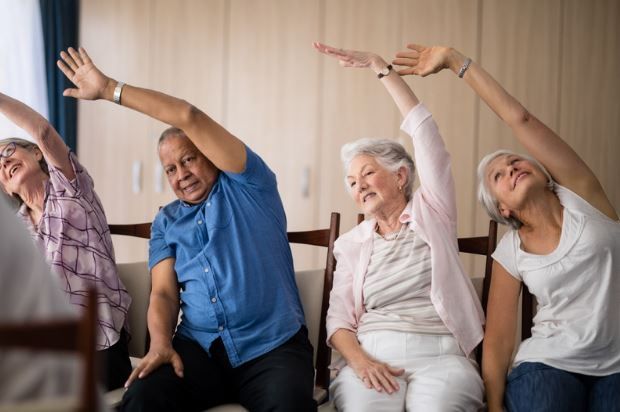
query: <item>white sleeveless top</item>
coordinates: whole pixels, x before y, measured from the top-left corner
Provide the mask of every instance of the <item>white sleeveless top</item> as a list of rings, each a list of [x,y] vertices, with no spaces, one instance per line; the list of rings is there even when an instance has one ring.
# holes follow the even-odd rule
[[[533,320],[532,337],[521,343],[514,361],[513,367],[523,362],[541,362],[553,367],[571,372],[597,376],[603,376],[620,372],[620,222],[614,222],[576,194],[562,186],[556,185],[556,193],[564,209],[561,237],[557,248],[549,255],[535,255],[523,251],[518,233],[514,230],[505,234],[492,257],[514,277],[525,284],[538,301],[537,313]]]

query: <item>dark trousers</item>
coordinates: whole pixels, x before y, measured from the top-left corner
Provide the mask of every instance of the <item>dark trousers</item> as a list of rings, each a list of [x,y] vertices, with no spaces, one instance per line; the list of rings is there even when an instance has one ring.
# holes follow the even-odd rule
[[[511,371],[508,376],[505,397],[505,405],[509,412],[533,411],[566,412],[570,411],[581,412],[620,412],[620,373],[613,374],[608,376],[590,376],[573,373],[552,367],[542,363],[524,362]]]
[[[132,368],[128,352],[128,335],[123,327],[119,340],[113,345],[106,349],[97,352],[100,382],[108,391],[122,387],[130,375]]]
[[[316,411],[317,407],[313,397],[314,370],[312,361],[313,349],[308,340],[306,327],[302,327],[292,338],[277,348],[235,368],[231,366],[223,344],[219,337],[210,348],[211,356],[197,343],[177,336],[173,340],[173,346],[182,359],[184,367],[184,378],[179,378],[169,364],[164,365],[144,378],[135,380],[125,394],[121,406],[121,411],[184,411],[199,411],[226,403],[239,403],[250,411]]]

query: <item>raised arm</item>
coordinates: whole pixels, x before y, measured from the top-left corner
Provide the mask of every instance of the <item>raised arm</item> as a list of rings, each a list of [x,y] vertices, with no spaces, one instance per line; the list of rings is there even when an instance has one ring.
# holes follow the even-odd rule
[[[174,271],[174,259],[168,258],[156,264],[152,269],[152,288],[147,316],[148,329],[151,340],[149,350],[138,366],[133,370],[125,385],[127,388],[136,378],[143,378],[163,364],[170,363],[178,376],[183,378],[183,366],[181,358],[172,346],[172,340],[179,313],[179,291],[176,275]]]
[[[128,85],[123,85],[120,104],[168,124],[179,128],[184,131],[198,149],[220,170],[238,173],[245,170],[246,157],[245,146],[242,141],[237,138],[203,112],[188,102],[159,92]],[[91,100],[103,99],[114,102],[114,92],[119,82],[106,76],[95,66],[85,50],[81,47],[78,52],[69,47],[68,52],[61,52],[61,58],[58,62],[58,66],[76,87],[64,91],[64,95],[80,99]]]
[[[54,167],[62,172],[68,180],[73,180],[75,175],[69,159],[69,149],[51,124],[42,116],[34,110],[25,104],[4,94],[0,93],[0,112],[16,125],[21,128],[33,138],[40,149],[46,161]]]
[[[587,165],[567,143],[541,121],[528,112],[526,108],[503,88],[491,75],[475,62],[471,62],[465,71],[463,78],[484,101],[512,130],[514,135],[530,154],[544,165],[557,182],[578,194],[599,210],[614,220],[618,217],[597,178]],[[439,46],[427,47],[409,43],[408,51],[398,52],[392,64],[406,66],[397,72],[402,75],[412,74],[426,76],[448,68],[458,74],[468,60],[464,55],[452,48]]]
[[[359,51],[340,49],[329,46],[321,43],[316,42],[312,44],[318,51],[329,56],[336,58],[343,67],[367,68],[371,69],[374,73],[378,74],[388,66],[384,59],[374,53]],[[405,117],[410,111],[414,107],[420,102],[406,82],[392,70],[379,80],[384,86],[395,102],[402,116]]]

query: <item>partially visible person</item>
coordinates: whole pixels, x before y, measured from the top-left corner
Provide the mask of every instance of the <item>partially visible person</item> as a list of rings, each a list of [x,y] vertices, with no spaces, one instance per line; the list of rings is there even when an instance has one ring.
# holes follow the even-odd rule
[[[58,278],[69,302],[77,306],[85,306],[85,291],[90,287],[98,291],[98,326],[97,349],[101,361],[102,381],[107,390],[122,387],[131,370],[127,346],[127,313],[131,299],[118,276],[111,237],[103,208],[94,190],[93,180],[48,121],[28,106],[0,92],[0,113],[23,129],[34,139],[35,143],[19,138],[0,139],[0,187],[19,204],[18,215],[27,227]]]
[[[50,319],[56,317],[77,317],[77,309],[68,303],[57,279],[50,274],[50,269],[13,212],[6,203],[4,198],[0,198],[0,225],[4,239],[0,244],[0,323],[29,321],[37,319]],[[77,365],[76,359],[69,355],[61,356],[0,349],[0,403],[9,403],[48,397],[70,395],[75,394],[78,388]]]
[[[428,47],[411,44],[408,51],[399,53],[393,63],[406,66],[400,73],[425,76],[447,68],[460,76],[511,129],[516,138],[532,156],[501,150],[484,157],[478,167],[479,199],[491,218],[512,228],[497,245],[488,307],[482,369],[490,411],[501,411],[504,406],[510,411],[620,411],[620,257],[620,224],[617,214],[594,173],[569,145],[525,108],[479,65],[452,48],[438,46]],[[511,362],[517,318],[518,298],[523,282],[537,299],[538,307],[531,336],[520,344],[515,359]]]
[[[333,365],[341,370],[329,388],[337,409],[343,411],[475,411],[483,407],[483,385],[476,363],[469,357],[482,338],[484,317],[479,300],[459,260],[456,229],[456,200],[450,158],[432,115],[408,86],[381,57],[373,53],[339,49],[315,42],[318,51],[338,60],[342,66],[365,68],[386,88],[404,118],[401,129],[412,137],[417,168],[420,178],[420,189],[413,191],[415,168],[412,158],[399,143],[384,139],[362,139],[343,146],[341,155],[346,173],[345,183],[355,203],[369,218],[337,240],[334,251],[337,262],[327,319],[327,342],[342,355],[347,364]]]
[[[41,254],[35,247],[26,230],[20,223],[6,200],[0,197],[0,226],[7,241],[0,242],[0,319],[0,323],[15,323],[39,320],[52,320],[58,318],[78,317],[77,308],[67,302],[66,295],[62,290],[57,278],[51,275],[51,270]],[[47,402],[53,398],[58,400],[67,397],[79,397],[81,368],[77,358],[73,355],[34,353],[30,351],[12,350],[0,350],[0,404],[11,404],[36,401]],[[101,412],[108,410],[100,391],[98,391],[98,407]]]
[[[292,256],[286,233],[286,218],[274,174],[259,156],[205,113],[183,100],[151,90],[123,84],[109,78],[97,69],[84,49],[77,51],[71,48],[62,54],[58,65],[77,88],[65,90],[65,95],[88,100],[102,99],[115,102],[173,126],[163,132],[158,145],[159,157],[170,185],[178,199],[162,208],[153,222],[149,253],[152,287],[148,316],[151,344],[148,353],[129,378],[121,409],[130,411],[198,411],[225,403],[240,403],[250,411],[312,411],[317,409],[313,396],[313,349],[308,339],[303,312],[294,276]],[[180,308],[184,315],[176,328]]]

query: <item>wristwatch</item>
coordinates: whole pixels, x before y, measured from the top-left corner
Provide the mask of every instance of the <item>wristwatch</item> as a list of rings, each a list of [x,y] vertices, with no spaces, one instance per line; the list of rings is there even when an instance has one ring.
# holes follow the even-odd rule
[[[380,71],[377,75],[378,79],[380,79],[388,75],[389,75],[389,73],[392,69],[392,65],[389,65],[387,66],[381,70]]]

